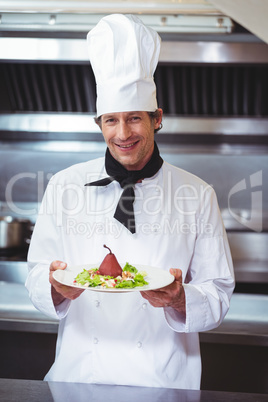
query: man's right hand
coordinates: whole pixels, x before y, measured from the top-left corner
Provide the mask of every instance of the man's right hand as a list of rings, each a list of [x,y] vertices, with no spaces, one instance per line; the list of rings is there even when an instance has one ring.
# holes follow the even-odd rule
[[[67,266],[68,265],[64,262],[56,260],[51,263],[50,267],[49,276],[49,280],[52,286],[51,288],[51,292],[54,305],[57,306],[67,298],[68,299],[73,300],[80,296],[84,289],[77,289],[70,286],[63,285],[56,281],[53,277],[53,272],[59,269],[64,270]]]

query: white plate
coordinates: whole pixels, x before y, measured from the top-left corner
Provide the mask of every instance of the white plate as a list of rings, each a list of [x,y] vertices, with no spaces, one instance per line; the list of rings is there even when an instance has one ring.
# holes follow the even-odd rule
[[[161,288],[170,285],[174,280],[174,276],[168,272],[160,269],[144,265],[133,265],[140,271],[145,271],[148,275],[144,278],[149,284],[141,287],[131,288],[101,288],[81,286],[76,286],[73,282],[78,273],[79,273],[85,269],[90,269],[94,268],[99,267],[100,263],[96,264],[87,264],[76,266],[72,266],[68,267],[64,270],[56,270],[53,274],[54,279],[61,283],[61,284],[77,288],[90,290],[102,292],[107,292],[118,293],[138,291],[153,290]],[[123,267],[126,264],[119,264]]]

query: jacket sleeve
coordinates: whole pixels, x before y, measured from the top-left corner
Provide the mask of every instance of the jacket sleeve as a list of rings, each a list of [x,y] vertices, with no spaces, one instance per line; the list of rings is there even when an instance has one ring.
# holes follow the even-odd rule
[[[202,224],[197,234],[191,262],[183,285],[184,287],[186,299],[186,321],[182,321],[178,313],[173,308],[165,308],[165,315],[167,322],[172,329],[178,332],[198,332],[210,330],[220,325],[229,309],[230,299],[234,289],[235,283],[232,259],[225,229],[222,220],[214,190],[210,188],[207,193],[201,207],[201,211],[197,218]]]
[[[67,299],[55,308],[51,294],[51,285],[49,281],[49,266],[53,260],[60,260],[64,261],[64,257],[61,233],[62,227],[58,218],[61,214],[57,204],[55,190],[57,187],[54,183],[56,179],[52,178],[47,187],[41,206],[37,220],[34,229],[29,249],[28,258],[28,268],[29,270],[25,285],[29,293],[29,296],[33,304],[38,310],[52,318],[61,319],[67,314],[70,303]]]

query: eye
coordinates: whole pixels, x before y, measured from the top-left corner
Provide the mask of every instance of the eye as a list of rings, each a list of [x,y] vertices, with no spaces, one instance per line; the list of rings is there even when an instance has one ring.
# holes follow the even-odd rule
[[[130,119],[130,120],[136,122],[134,121],[138,121],[141,120],[140,116],[132,116]]]
[[[109,124],[107,125],[112,124],[115,122],[115,119],[113,118],[109,118],[105,119],[105,124]]]

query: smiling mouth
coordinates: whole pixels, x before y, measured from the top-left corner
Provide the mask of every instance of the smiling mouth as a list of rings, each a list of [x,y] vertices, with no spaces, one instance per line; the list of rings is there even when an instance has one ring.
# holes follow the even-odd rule
[[[125,145],[115,144],[117,147],[126,149],[129,148],[130,148],[134,145],[138,143],[138,141],[135,141],[135,142]]]

